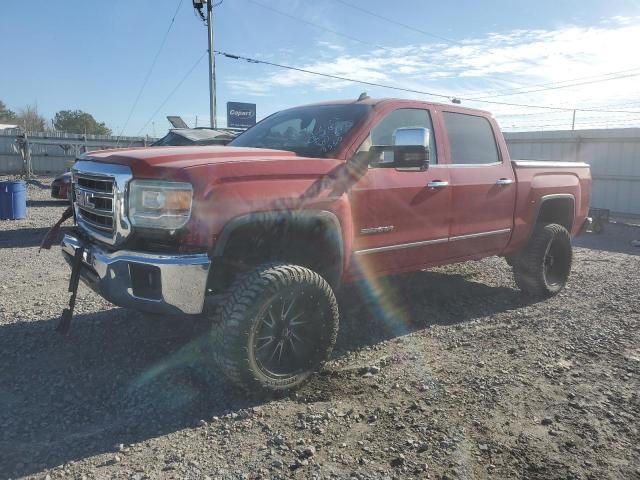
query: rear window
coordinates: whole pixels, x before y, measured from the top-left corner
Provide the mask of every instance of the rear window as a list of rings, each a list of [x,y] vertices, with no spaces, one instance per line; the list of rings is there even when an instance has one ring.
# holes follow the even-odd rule
[[[494,134],[490,124],[486,118],[478,116],[458,113],[446,112],[443,113],[451,151],[451,160],[453,164],[487,164],[499,162],[498,152]]]

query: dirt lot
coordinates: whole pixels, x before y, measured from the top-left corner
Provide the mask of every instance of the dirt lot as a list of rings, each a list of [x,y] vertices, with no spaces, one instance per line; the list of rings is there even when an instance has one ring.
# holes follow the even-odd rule
[[[342,322],[337,351],[326,369],[296,395],[269,401],[254,399],[227,389],[199,360],[206,351],[206,324],[190,319],[151,318],[113,306],[81,286],[75,321],[67,338],[53,332],[67,298],[68,270],[56,248],[38,254],[37,245],[46,228],[62,213],[61,203],[49,200],[47,190],[30,187],[29,219],[0,223],[0,477],[71,478],[512,478],[567,479],[640,478],[640,248],[631,247],[628,240],[640,238],[640,229],[612,224],[602,236],[589,234],[578,240],[573,273],[566,292],[548,301],[535,301],[518,293],[506,262],[495,258],[348,287],[341,295]]]

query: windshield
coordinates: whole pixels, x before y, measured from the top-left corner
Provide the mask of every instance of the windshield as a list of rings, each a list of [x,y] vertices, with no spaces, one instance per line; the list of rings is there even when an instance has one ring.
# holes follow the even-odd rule
[[[339,148],[343,139],[367,114],[371,109],[370,105],[356,104],[340,104],[336,105],[323,105],[300,107],[282,111],[269,116],[242,134],[231,142],[229,146],[264,148],[292,151],[301,156],[331,158]]]

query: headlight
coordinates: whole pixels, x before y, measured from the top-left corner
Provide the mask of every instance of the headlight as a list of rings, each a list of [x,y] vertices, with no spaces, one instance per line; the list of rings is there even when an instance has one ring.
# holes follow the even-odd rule
[[[129,190],[129,218],[134,226],[174,230],[183,226],[189,219],[191,212],[193,190],[191,184],[187,183],[149,180],[135,180],[130,183]]]

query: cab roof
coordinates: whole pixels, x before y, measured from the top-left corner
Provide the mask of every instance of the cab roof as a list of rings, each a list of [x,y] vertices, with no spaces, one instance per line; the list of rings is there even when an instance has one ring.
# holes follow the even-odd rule
[[[375,108],[377,108],[390,103],[398,104],[400,106],[413,104],[414,105],[417,103],[426,106],[441,107],[445,107],[446,109],[480,113],[481,114],[491,116],[491,112],[485,110],[467,107],[459,104],[436,102],[432,102],[414,99],[388,97],[384,98],[375,98],[367,97],[362,100],[352,99],[344,99],[316,102],[304,105],[303,106],[337,105],[354,104],[359,104],[370,105]]]

